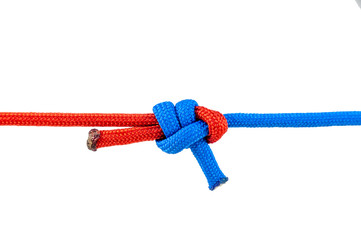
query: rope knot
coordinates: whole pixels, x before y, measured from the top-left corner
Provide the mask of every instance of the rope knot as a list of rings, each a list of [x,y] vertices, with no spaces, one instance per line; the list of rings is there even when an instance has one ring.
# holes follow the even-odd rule
[[[198,119],[202,120],[203,121],[207,124],[209,129],[209,133],[206,139],[208,143],[214,143],[216,142],[227,132],[228,128],[228,124],[226,119],[224,115],[217,111],[211,110],[204,107],[197,107],[195,112]]]
[[[158,147],[163,151],[170,154],[175,154],[180,152],[185,149],[190,148],[197,159],[202,169],[206,176],[211,190],[228,180],[219,168],[217,163],[211,150],[208,143],[213,143],[219,140],[227,130],[228,126],[226,118],[220,113],[216,111],[210,110],[204,107],[198,107],[197,101],[191,100],[184,100],[179,102],[175,106],[170,102],[165,102],[158,104],[153,107],[153,111],[158,122],[166,138],[161,140],[156,141]]]
[[[158,147],[168,154],[175,154],[190,147],[191,145],[204,138],[209,143],[215,143],[227,132],[228,128],[227,120],[225,118],[220,112],[208,109],[204,107],[199,107],[196,101],[192,100],[182,100],[174,106],[172,102],[164,102],[154,106],[153,111],[167,139],[157,141]]]

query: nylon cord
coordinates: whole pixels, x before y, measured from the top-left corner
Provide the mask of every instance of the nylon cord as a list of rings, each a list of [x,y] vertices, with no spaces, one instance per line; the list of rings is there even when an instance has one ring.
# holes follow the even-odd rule
[[[175,154],[187,148],[191,149],[208,181],[209,189],[212,190],[229,180],[220,169],[208,144],[216,142],[227,132],[228,128],[244,127],[249,128],[268,128],[272,127],[289,128],[314,127],[345,126],[361,125],[361,111],[355,111],[312,113],[271,113],[267,114],[245,113],[235,113],[223,114],[200,106],[193,100],[184,100],[174,105],[170,102],[164,102],[154,106],[153,113],[145,114],[125,114],[115,113],[111,114],[97,113],[42,113],[4,112],[0,113],[0,126],[40,126],[63,127],[126,127],[121,129],[111,130],[101,130],[93,129],[89,132],[88,149],[95,151],[99,148],[128,144],[146,141],[156,141],[158,147],[163,151],[170,154]]]

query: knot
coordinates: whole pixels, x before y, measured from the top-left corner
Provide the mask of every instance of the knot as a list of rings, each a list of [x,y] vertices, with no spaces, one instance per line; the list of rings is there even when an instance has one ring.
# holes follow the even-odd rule
[[[217,111],[211,110],[204,107],[200,107],[198,106],[195,111],[197,118],[203,121],[207,124],[209,129],[209,133],[206,139],[208,143],[214,143],[216,142],[227,132],[228,128],[228,124],[226,119],[224,115]]]
[[[228,129],[227,121],[223,115],[216,111],[210,110],[204,107],[198,107],[197,101],[191,100],[185,100],[178,102],[175,106],[170,102],[163,102],[153,107],[153,111],[158,122],[166,138],[161,140],[156,140],[157,146],[163,151],[170,154],[175,154],[180,152],[184,149],[190,148],[197,160],[208,181],[210,190],[214,189],[221,184],[226,182],[228,179],[220,169],[210,148],[208,143],[213,143],[219,140]]]
[[[227,132],[228,128],[227,120],[220,112],[208,109],[204,107],[199,107],[196,101],[192,100],[185,100],[178,102],[175,106],[170,102],[164,102],[154,106],[153,111],[165,135],[166,139],[157,141],[157,146],[166,153],[173,154],[179,153],[181,151],[190,147],[191,145],[204,138],[209,143],[215,143]]]

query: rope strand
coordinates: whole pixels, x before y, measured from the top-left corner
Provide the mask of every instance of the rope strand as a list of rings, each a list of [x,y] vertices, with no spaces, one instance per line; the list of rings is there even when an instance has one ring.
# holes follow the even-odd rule
[[[6,112],[2,112],[0,115],[0,125],[15,126],[43,126],[66,127],[137,127],[157,125],[158,123],[154,115],[155,114],[123,114],[115,113],[111,114],[97,113],[38,113]]]
[[[9,112],[0,112],[0,125],[5,126],[40,126],[63,127],[133,127],[116,130],[100,130],[101,137],[97,143],[96,148],[100,148],[113,146],[130,144],[145,141],[150,141],[164,139],[165,137],[154,114],[153,113],[145,114],[126,114],[114,113],[110,114],[98,113],[55,113]],[[305,113],[286,113],[266,114],[244,113],[236,113],[224,114],[229,127],[263,128],[278,127],[289,128],[339,126],[350,126],[361,125],[361,111],[346,111],[343,112]],[[195,112],[197,119],[204,120],[204,115],[208,113],[206,108],[197,105]]]
[[[123,129],[111,130],[103,130],[99,131],[101,136],[97,142],[96,148],[111,147],[109,146],[124,145],[129,144],[146,141],[153,141],[163,139],[165,138],[164,134],[162,130],[159,125],[154,126],[142,127],[136,127]]]
[[[100,148],[146,141],[156,141],[158,147],[166,153],[175,154],[185,149],[190,148],[206,177],[211,191],[229,180],[220,169],[208,144],[218,141],[227,131],[228,127],[264,128],[275,127],[289,128],[312,127],[341,126],[350,126],[361,125],[361,112],[354,111],[346,112],[300,113],[258,114],[237,113],[223,114],[200,106],[193,100],[184,100],[174,105],[170,102],[163,102],[153,107],[153,113],[145,114],[123,114],[115,113],[111,114],[97,113],[34,113],[6,112],[0,113],[0,125],[7,126],[41,126],[64,127],[127,127],[122,129],[110,130],[101,130],[93,129],[89,132],[89,136],[87,144],[89,149],[95,151]]]

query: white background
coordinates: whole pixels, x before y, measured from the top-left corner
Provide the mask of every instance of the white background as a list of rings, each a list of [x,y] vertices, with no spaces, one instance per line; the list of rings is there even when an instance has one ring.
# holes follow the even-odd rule
[[[150,113],[153,105],[166,100],[175,102],[188,98],[196,99],[199,104],[223,112],[293,112],[361,110],[361,10],[354,0],[319,0],[291,1],[287,0],[227,1],[81,1],[0,1],[0,111],[80,112]],[[361,239],[361,127],[342,127],[311,129],[232,129],[212,148],[221,168],[230,179],[228,183],[212,192],[208,190],[205,177],[189,150],[176,155],[166,155],[151,142],[101,149],[95,153],[88,151],[85,144],[89,128],[0,127],[0,239],[274,239]]]

